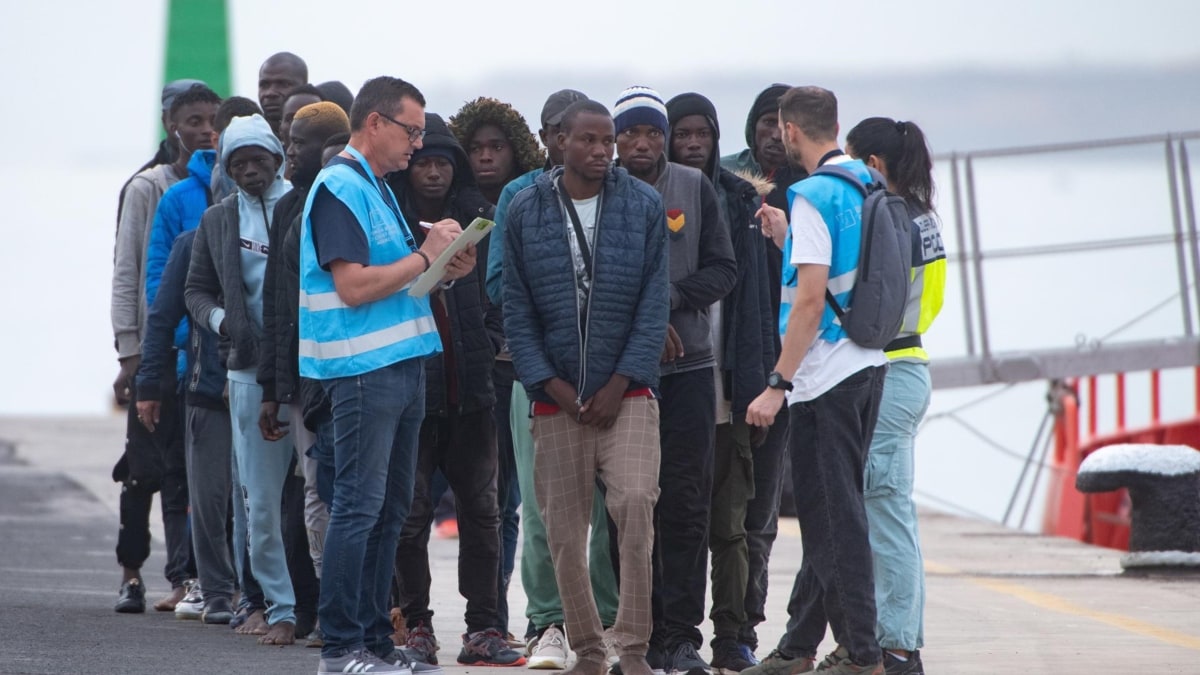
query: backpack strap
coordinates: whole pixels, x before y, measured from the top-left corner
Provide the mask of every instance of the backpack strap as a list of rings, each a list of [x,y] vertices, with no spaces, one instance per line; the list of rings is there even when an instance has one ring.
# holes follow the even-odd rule
[[[846,168],[836,164],[825,164],[815,170],[813,175],[824,174],[838,177],[854,186],[864,198],[878,186],[886,189],[887,182],[883,175],[876,170],[868,166],[867,168],[872,180],[871,184],[864,185],[858,175]]]
[[[873,182],[869,185],[864,185],[858,175],[841,165],[826,163],[817,168],[812,175],[824,174],[836,177],[854,186],[865,200],[871,191],[880,187],[886,187],[886,181],[881,174],[872,168],[867,167]],[[840,321],[844,320],[845,312],[830,291],[826,287],[825,296],[826,301]]]
[[[864,198],[867,196],[867,188],[856,174],[845,167],[835,164],[825,164],[815,170],[812,175],[827,175],[839,178],[855,187]]]

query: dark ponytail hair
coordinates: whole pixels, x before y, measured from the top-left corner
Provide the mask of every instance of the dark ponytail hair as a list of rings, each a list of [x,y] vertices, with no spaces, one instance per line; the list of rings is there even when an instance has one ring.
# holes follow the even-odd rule
[[[877,155],[884,163],[892,191],[923,211],[933,211],[933,199],[932,160],[923,131],[912,121],[897,121],[883,117],[873,117],[863,120],[847,134],[847,143],[859,158],[865,159],[871,155]]]

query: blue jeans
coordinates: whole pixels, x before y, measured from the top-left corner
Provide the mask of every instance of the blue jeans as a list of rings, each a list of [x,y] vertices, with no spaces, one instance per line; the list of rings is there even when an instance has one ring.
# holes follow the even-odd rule
[[[410,359],[360,375],[323,381],[332,405],[334,440],[333,449],[335,470],[329,526],[326,535],[318,617],[325,636],[324,656],[333,658],[364,647],[382,656],[392,651],[389,594],[398,539],[412,501],[419,432],[424,415],[425,379],[423,359]]]
[[[797,514],[802,535],[803,557],[788,604],[787,632],[778,645],[781,652],[793,657],[815,657],[819,645],[829,627],[838,644],[846,648],[854,662],[860,665],[879,663],[881,654],[875,635],[876,616],[872,557],[863,494],[863,482],[866,459],[877,419],[886,367],[869,367],[855,373],[815,399],[789,405],[789,437]]]
[[[918,426],[931,402],[931,382],[927,364],[900,360],[891,364],[885,380],[878,421],[870,448],[865,475],[865,501],[871,546],[874,558],[875,592],[877,615],[876,635],[883,649],[915,650],[923,647],[923,613],[925,598],[923,566],[919,540],[916,508],[912,499],[914,475],[914,440]]]

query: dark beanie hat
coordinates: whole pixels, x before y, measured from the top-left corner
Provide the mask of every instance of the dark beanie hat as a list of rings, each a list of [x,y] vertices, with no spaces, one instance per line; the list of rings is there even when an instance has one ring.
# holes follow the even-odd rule
[[[455,166],[456,174],[460,166],[461,153],[463,153],[461,147],[441,116],[435,113],[427,112],[425,116],[426,130],[423,147],[413,153],[412,159],[416,160],[423,157],[438,156],[445,157]]]
[[[720,131],[715,108],[711,101],[702,95],[694,92],[689,92],[675,96],[666,103],[667,112],[669,124],[672,129],[679,120],[690,115],[700,115],[705,117],[712,128],[715,139],[720,140]]]
[[[776,83],[766,88],[757,96],[752,105],[747,120],[745,133],[747,146],[753,150],[754,146],[755,129],[758,119],[768,112],[777,112],[779,99],[790,89],[791,85]]]

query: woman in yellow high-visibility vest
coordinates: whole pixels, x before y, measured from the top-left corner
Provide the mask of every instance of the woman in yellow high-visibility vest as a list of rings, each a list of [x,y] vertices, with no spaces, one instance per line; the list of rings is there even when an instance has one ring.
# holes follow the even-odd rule
[[[924,574],[918,534],[916,509],[912,499],[914,475],[914,440],[919,424],[929,406],[931,391],[927,354],[920,341],[942,307],[946,274],[946,259],[940,233],[939,220],[933,206],[932,160],[923,133],[915,123],[876,117],[862,121],[847,135],[846,152],[882,173],[891,191],[904,198],[913,221],[912,283],[903,323],[898,337],[885,348],[890,362],[864,478],[864,493],[874,565],[877,613],[876,631],[888,674],[924,675],[919,650],[923,646]]]

